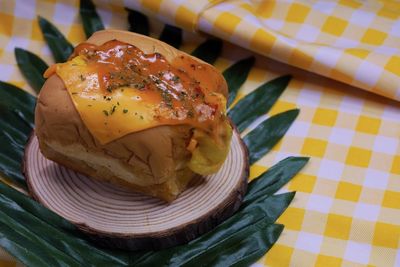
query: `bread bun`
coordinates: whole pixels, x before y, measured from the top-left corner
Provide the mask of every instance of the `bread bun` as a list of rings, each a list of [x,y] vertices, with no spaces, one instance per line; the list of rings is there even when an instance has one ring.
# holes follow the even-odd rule
[[[110,142],[103,144],[93,136],[81,118],[64,82],[55,72],[48,78],[39,95],[35,113],[35,131],[38,138],[41,152],[46,157],[69,168],[100,180],[128,187],[132,189],[170,202],[176,198],[187,186],[191,179],[198,175],[188,167],[191,157],[191,152],[186,148],[193,134],[193,128],[189,125],[162,125],[139,131],[130,133]],[[208,77],[207,81],[199,79],[200,83],[209,83],[215,91],[227,96],[227,85],[221,74],[212,66],[198,59],[192,57],[162,42],[143,35],[122,31],[112,30],[98,31],[86,41],[95,45],[101,45],[111,40],[116,40],[134,45],[145,53],[160,53],[170,62],[182,55],[192,58],[204,67]]]

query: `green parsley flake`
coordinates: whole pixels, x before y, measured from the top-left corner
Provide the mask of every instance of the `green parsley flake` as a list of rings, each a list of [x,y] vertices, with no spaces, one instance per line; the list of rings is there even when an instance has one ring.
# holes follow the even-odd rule
[[[111,116],[115,111],[116,109],[116,107],[117,106],[113,105],[110,112]]]

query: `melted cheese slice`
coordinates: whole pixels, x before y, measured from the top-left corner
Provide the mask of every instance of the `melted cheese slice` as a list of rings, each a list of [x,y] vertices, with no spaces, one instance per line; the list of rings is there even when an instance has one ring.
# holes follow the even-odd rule
[[[184,123],[184,120],[161,120],[155,119],[160,110],[159,104],[162,98],[157,94],[148,95],[148,93],[129,87],[121,87],[104,95],[104,91],[100,88],[97,70],[90,68],[81,56],[78,56],[65,63],[57,64],[56,68],[56,72],[64,82],[74,104],[84,123],[93,136],[97,138],[100,143],[104,144],[130,133],[161,125],[171,125]],[[222,95],[218,94],[221,99],[225,99]]]

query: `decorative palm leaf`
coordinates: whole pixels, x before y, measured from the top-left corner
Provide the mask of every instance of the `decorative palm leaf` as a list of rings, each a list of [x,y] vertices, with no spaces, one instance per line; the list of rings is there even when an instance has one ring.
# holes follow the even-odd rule
[[[244,141],[249,150],[249,158],[250,164],[252,164],[269,152],[272,148],[284,135],[297,117],[299,113],[299,109],[294,109],[276,115],[266,120],[259,125],[252,131],[244,137]]]
[[[43,35],[51,51],[56,62],[63,62],[67,61],[69,56],[73,53],[73,46],[56,27],[47,20],[39,16],[38,19],[39,25]]]
[[[258,177],[249,183],[247,192],[242,204],[242,208],[252,205],[253,202],[266,195],[271,195],[275,193],[294,177],[309,161],[309,157],[288,157],[272,167],[267,171],[258,176]]]
[[[82,19],[83,27],[87,38],[89,38],[94,32],[105,29],[104,28],[104,26],[100,18],[92,1],[90,0],[81,0],[80,3],[80,15]]]
[[[197,255],[181,266],[193,266],[200,263],[204,266],[235,266],[251,263],[266,253],[277,240],[283,230],[283,225],[274,224],[261,220],[248,226],[229,236],[229,237],[218,243],[211,245],[211,248],[220,247],[217,249],[208,249],[199,255]]]
[[[248,191],[238,212],[208,233],[184,245],[160,251],[136,252],[110,251],[96,247],[73,225],[35,201],[7,185],[0,183],[0,245],[22,262],[29,266],[162,266],[189,266],[201,264],[211,266],[246,266],[254,262],[267,252],[280,236],[284,226],[274,223],[289,205],[295,194],[294,192],[272,195],[300,171],[307,164],[308,158],[290,157],[278,163],[249,183]],[[12,85],[0,81],[0,142],[2,146],[0,150],[0,173],[20,187],[26,187],[21,170],[21,162],[25,143],[33,127],[35,97]],[[228,113],[242,130],[270,109],[288,84],[290,77],[284,76],[263,85],[237,103]],[[298,114],[298,110],[292,110],[274,116],[264,121],[243,138],[249,149],[251,162],[255,162],[267,153],[284,135]],[[45,19],[39,17],[39,24],[46,40],[57,62],[65,61],[73,51],[73,47],[57,29]],[[37,92],[44,81],[38,76],[45,70],[45,63],[36,56],[25,50],[16,50],[16,56],[22,72],[32,86]],[[253,57],[238,61],[223,73],[230,88],[229,105],[233,102],[254,63]],[[91,1],[81,1],[80,10],[86,34],[90,35],[95,30],[102,29],[102,23]],[[214,63],[222,51],[222,40],[208,39],[191,53],[210,63]],[[139,12],[129,10],[130,30],[149,35],[148,18]],[[176,47],[180,47],[182,32],[177,28],[166,25],[160,38]]]
[[[33,110],[36,101],[34,97],[22,90],[12,85],[0,81],[0,141],[1,145],[0,154],[0,171],[8,180],[24,189],[26,189],[25,179],[21,172],[23,149],[28,136],[32,130],[33,126]]]
[[[183,264],[197,255],[200,255],[213,247],[214,245],[219,243],[233,235],[239,231],[244,229],[253,224],[262,221],[266,223],[273,224],[276,220],[284,211],[290,203],[294,196],[294,193],[286,193],[284,194],[271,196],[267,194],[255,201],[245,209],[241,209],[233,216],[222,223],[213,230],[206,234],[192,241],[188,244],[161,251],[146,254],[144,258],[140,258],[133,263],[138,266],[157,266],[161,264],[168,266],[175,266]],[[268,190],[268,188],[263,188],[259,190]],[[217,247],[213,249],[220,249]]]
[[[34,201],[9,187],[4,185],[0,185],[0,206],[3,213],[1,217],[8,217],[18,220],[7,226],[11,229],[19,233],[22,238],[28,238],[35,241],[35,251],[42,251],[39,255],[50,250],[46,247],[50,245],[58,253],[50,253],[53,263],[49,266],[57,266],[67,262],[74,261],[75,265],[64,264],[67,266],[74,266],[81,265],[86,262],[103,265],[107,264],[114,265],[127,265],[128,261],[127,257],[119,257],[108,253],[95,247],[87,241],[70,233],[76,231],[72,225],[48,210]],[[27,232],[20,229],[22,227],[28,228]],[[47,257],[47,252],[43,254]],[[27,265],[32,265],[28,262]]]
[[[223,75],[227,83],[229,90],[229,94],[227,102],[227,106],[229,107],[233,103],[240,88],[246,80],[249,73],[254,64],[255,60],[255,59],[252,55],[251,57],[241,60],[234,64],[228,68],[223,72]]]
[[[19,48],[15,48],[14,53],[15,51],[15,57],[19,68],[22,74],[28,82],[31,87],[37,92],[39,92],[43,85],[45,81],[43,74],[48,67],[48,65],[39,57],[33,53],[23,49]]]
[[[240,132],[247,128],[252,122],[262,115],[268,112],[273,105],[278,99],[287,86],[292,76],[282,76],[266,83],[262,85],[255,90],[237,103],[228,113],[229,116],[235,124]]]

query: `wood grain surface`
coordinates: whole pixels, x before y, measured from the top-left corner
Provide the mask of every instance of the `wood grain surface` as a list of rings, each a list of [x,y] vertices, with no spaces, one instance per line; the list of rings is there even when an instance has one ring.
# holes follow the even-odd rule
[[[42,204],[74,224],[99,244],[104,246],[134,250],[143,249],[159,249],[185,243],[208,231],[234,213],[240,205],[246,190],[248,173],[248,155],[247,150],[236,130],[232,139],[230,152],[222,168],[216,174],[196,179],[188,189],[179,196],[177,200],[169,204],[160,200],[113,185],[95,180],[66,168],[45,158],[40,152],[36,136],[32,134],[25,151],[24,173],[27,179],[30,191],[33,197]]]

